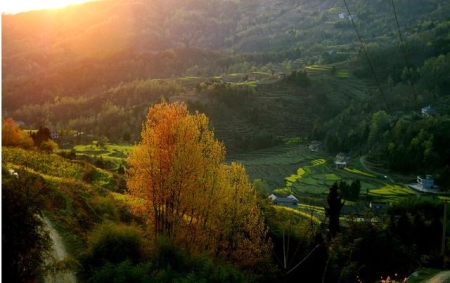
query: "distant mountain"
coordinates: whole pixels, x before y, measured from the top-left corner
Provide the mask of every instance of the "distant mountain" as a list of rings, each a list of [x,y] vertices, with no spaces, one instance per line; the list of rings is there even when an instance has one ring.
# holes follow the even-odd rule
[[[326,48],[350,44],[358,41],[350,23],[344,1],[328,0],[323,1],[237,0],[144,1],[140,0],[125,1],[107,0],[74,6],[59,10],[37,11],[23,13],[15,15],[3,15],[2,20],[3,31],[2,42],[4,78],[36,72],[52,65],[69,64],[78,59],[88,57],[103,58],[124,50],[131,50],[135,52],[155,52],[172,48],[185,47],[242,52],[279,52],[297,48],[313,53],[321,53]],[[397,38],[397,32],[393,8],[388,1],[368,1],[357,0],[349,1],[348,6],[362,36],[369,42],[381,37]],[[449,4],[444,1],[403,1],[396,1],[396,10],[401,30],[406,33],[409,27],[422,20],[437,20],[447,17]]]
[[[111,117],[103,111],[124,111],[118,117],[132,117],[125,124],[138,134],[145,107],[162,97],[168,98],[181,95],[199,95],[194,90],[213,77],[233,76],[234,83],[260,80],[253,73],[261,71],[273,82],[292,72],[314,64],[339,64],[342,74],[367,80],[355,89],[328,77],[332,70],[330,65],[318,72],[316,67],[308,69],[308,75],[315,76],[312,86],[306,91],[287,86],[288,95],[283,97],[286,86],[260,86],[253,90],[251,109],[241,109],[255,125],[259,121],[278,121],[275,116],[263,117],[259,109],[265,108],[269,95],[272,105],[289,106],[274,129],[286,125],[292,130],[297,122],[296,115],[286,111],[296,111],[298,105],[312,113],[305,115],[308,125],[300,125],[302,134],[307,132],[316,119],[329,119],[320,115],[334,115],[347,107],[346,103],[355,98],[361,90],[366,94],[375,86],[370,69],[364,56],[352,20],[368,50],[383,83],[390,77],[394,84],[401,82],[402,71],[406,63],[400,49],[400,33],[404,42],[414,42],[414,48],[408,47],[410,63],[419,68],[428,57],[446,53],[448,40],[445,33],[450,7],[449,1],[427,0],[410,0],[386,1],[353,0],[349,1],[321,0],[282,1],[278,0],[173,0],[159,1],[129,0],[104,0],[58,10],[36,11],[2,16],[2,108],[4,117],[11,116],[31,127],[46,125],[59,129],[75,127],[95,130],[101,115]],[[340,91],[332,97],[330,106],[322,100],[338,88],[351,89],[341,96]],[[183,80],[173,81],[185,76],[198,77],[194,82]],[[169,79],[169,82],[154,83],[153,79]],[[319,99],[321,110],[312,107]],[[315,74],[327,74],[324,78]]]

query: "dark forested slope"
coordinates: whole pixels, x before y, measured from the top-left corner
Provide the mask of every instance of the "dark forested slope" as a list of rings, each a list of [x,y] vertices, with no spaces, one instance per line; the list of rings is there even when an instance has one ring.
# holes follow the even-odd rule
[[[345,127],[337,135],[343,146],[349,131],[344,125],[356,125],[381,109],[390,113],[401,111],[418,111],[422,105],[439,102],[441,114],[447,110],[445,99],[449,83],[445,75],[448,65],[449,42],[448,33],[450,4],[445,1],[361,1],[310,1],[252,0],[128,1],[106,0],[55,10],[29,12],[2,16],[2,115],[24,122],[27,129],[45,125],[53,129],[77,129],[118,141],[126,128],[137,140],[146,107],[162,98],[188,100],[193,108],[206,112],[211,118],[218,135],[242,149],[255,148],[255,139],[267,146],[286,136],[308,135],[315,121],[317,137],[324,138],[325,132]],[[299,70],[305,70],[306,80],[297,84],[282,78]],[[373,73],[349,18],[349,10],[372,63]],[[333,117],[342,117],[346,114],[348,122],[335,127],[337,120],[326,122]],[[406,55],[400,51],[400,33],[406,48]],[[386,103],[381,100],[380,90],[385,91]],[[210,78],[215,76],[221,81],[210,84]],[[411,83],[415,83],[417,95],[411,90]],[[378,76],[381,86],[375,84],[374,75]],[[316,69],[315,64],[327,66]]]

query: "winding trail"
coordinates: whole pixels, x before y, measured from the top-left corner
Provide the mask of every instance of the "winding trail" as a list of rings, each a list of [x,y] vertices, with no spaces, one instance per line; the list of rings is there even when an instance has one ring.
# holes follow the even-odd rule
[[[52,255],[55,259],[57,261],[63,260],[67,255],[62,239],[57,231],[53,226],[51,222],[48,218],[44,216],[43,218],[45,225],[49,231],[49,235],[52,241]],[[60,272],[53,275],[47,275],[45,278],[45,283],[77,283],[76,278],[73,272]]]
[[[424,281],[424,283],[450,283],[450,270],[446,271],[443,271],[438,273],[431,278],[427,280]]]

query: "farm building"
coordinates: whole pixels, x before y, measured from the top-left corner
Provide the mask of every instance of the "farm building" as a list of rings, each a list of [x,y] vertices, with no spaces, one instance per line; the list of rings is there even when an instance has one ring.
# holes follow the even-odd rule
[[[421,112],[423,116],[435,116],[437,115],[437,111],[432,107],[430,105],[426,107],[422,107]]]
[[[344,153],[340,152],[342,153],[337,154],[335,158],[335,162],[336,168],[346,168],[350,160],[350,156],[348,154]]]
[[[418,183],[409,185],[411,188],[421,191],[432,192],[436,192],[439,190],[439,186],[435,185],[433,176],[431,175],[426,175],[424,179],[423,177],[419,176],[418,175],[416,180],[417,182]]]
[[[59,137],[59,135],[57,131],[52,131],[51,130],[50,135],[53,141],[54,139],[54,141],[57,140]]]
[[[315,152],[319,151],[323,149],[323,142],[321,141],[314,140],[316,141],[312,141],[308,147],[308,148],[311,152]]]
[[[273,194],[272,194],[267,198],[270,198],[275,205],[285,206],[288,207],[297,208],[299,202],[297,198],[294,196],[292,194],[287,197],[278,197]]]

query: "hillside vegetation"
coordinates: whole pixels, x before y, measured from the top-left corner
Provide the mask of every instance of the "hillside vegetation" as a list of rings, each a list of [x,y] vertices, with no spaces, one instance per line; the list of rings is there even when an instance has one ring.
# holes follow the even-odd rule
[[[448,110],[449,37],[448,3],[436,1],[397,1],[394,6],[387,2],[350,1],[347,7],[340,1],[206,1],[155,1],[151,3],[107,0],[51,11],[37,11],[3,16],[3,81],[3,115],[24,123],[26,128],[45,126],[60,132],[74,130],[95,136],[91,140],[137,141],[148,106],[163,99],[187,101],[191,109],[203,112],[209,116],[218,137],[225,142],[229,153],[270,147],[281,143],[283,138],[300,137],[327,141],[327,149],[331,154],[340,151],[365,153],[370,150],[379,161],[393,170],[434,171],[443,178],[447,152],[444,146]],[[417,128],[412,130],[399,129],[400,137],[380,131],[368,138],[373,114],[381,109],[390,116],[389,128]],[[424,121],[419,127],[415,122],[420,109],[430,105],[440,114],[434,121]],[[418,138],[419,147],[398,144]],[[348,16],[349,10],[362,42],[362,47]],[[414,162],[407,162],[415,152]],[[420,129],[427,129],[420,138]],[[390,139],[379,139],[382,134]]]

